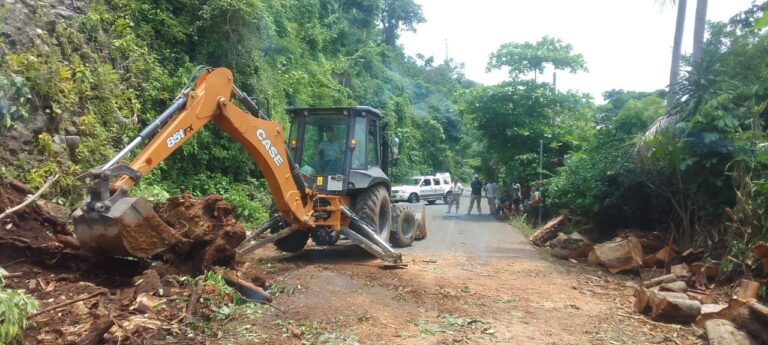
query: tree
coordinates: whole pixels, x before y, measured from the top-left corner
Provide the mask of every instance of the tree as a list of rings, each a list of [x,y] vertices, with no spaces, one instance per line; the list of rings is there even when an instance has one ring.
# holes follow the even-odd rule
[[[708,0],[697,0],[694,28],[693,51],[692,58],[694,69],[698,65],[703,55],[704,38],[705,34]]]
[[[498,50],[491,54],[487,68],[488,71],[504,68],[509,68],[509,72],[510,78],[516,79],[533,71],[535,81],[538,73],[543,73],[546,64],[551,64],[555,70],[567,70],[571,73],[575,73],[579,71],[587,71],[586,64],[582,55],[572,53],[573,47],[569,44],[565,44],[562,40],[554,38],[545,35],[542,39],[534,43],[529,42],[519,43],[513,42],[502,44]]]
[[[387,46],[395,47],[401,30],[415,32],[415,25],[426,21],[423,15],[421,7],[412,0],[382,0],[382,9],[380,13],[380,20],[384,34],[383,41]]]
[[[686,13],[687,4],[687,0],[677,0],[677,9],[678,9],[675,29],[672,54],[670,70],[669,87],[670,92],[668,93],[667,102],[667,109],[669,109],[674,101],[675,97],[675,93],[673,89],[678,82],[680,71],[680,63],[682,43]]]

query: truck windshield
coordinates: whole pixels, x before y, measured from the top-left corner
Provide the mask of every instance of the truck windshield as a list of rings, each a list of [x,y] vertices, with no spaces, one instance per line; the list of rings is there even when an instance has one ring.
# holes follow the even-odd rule
[[[407,181],[407,185],[414,186],[419,186],[420,183],[422,179],[420,178],[412,178],[408,183]]]

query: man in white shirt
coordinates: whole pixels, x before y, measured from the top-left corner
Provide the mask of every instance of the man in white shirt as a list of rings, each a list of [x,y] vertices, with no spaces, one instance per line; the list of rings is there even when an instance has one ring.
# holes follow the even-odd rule
[[[496,180],[491,179],[490,181],[485,187],[488,204],[491,214],[495,213],[496,207],[496,196],[498,187],[495,181]]]
[[[463,192],[463,187],[458,181],[454,181],[454,182],[451,188],[451,193],[448,206],[447,213],[450,214],[451,209],[454,204],[456,213],[460,212],[459,211],[460,199]]]

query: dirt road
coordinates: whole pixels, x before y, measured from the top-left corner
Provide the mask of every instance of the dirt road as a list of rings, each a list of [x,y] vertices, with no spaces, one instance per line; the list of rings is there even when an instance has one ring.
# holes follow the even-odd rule
[[[426,206],[429,237],[402,251],[408,264],[406,268],[384,269],[380,262],[356,247],[310,248],[294,256],[281,255],[271,249],[265,249],[251,257],[255,264],[264,265],[275,274],[275,308],[254,306],[212,332],[219,332],[222,343],[329,344],[449,344],[455,343],[486,344],[694,344],[702,342],[692,328],[656,324],[639,319],[631,309],[634,283],[630,277],[613,276],[594,268],[554,259],[530,246],[518,230],[487,215],[445,214],[445,204]]]

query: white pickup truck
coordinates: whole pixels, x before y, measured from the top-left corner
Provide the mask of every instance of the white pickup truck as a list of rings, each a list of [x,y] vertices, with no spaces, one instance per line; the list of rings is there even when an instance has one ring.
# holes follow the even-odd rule
[[[434,176],[418,176],[414,177],[407,183],[403,185],[399,185],[392,188],[391,200],[394,202],[401,201],[407,201],[411,203],[415,203],[423,200],[429,204],[433,204],[439,200],[443,200],[446,204],[451,192],[451,178],[449,173],[441,173]]]

